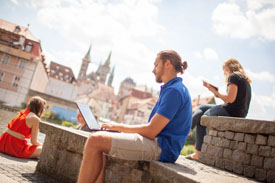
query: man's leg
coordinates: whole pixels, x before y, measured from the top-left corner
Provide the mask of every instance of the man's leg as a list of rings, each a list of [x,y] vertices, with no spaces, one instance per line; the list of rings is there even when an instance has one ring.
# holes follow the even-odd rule
[[[81,165],[78,179],[78,183],[92,183],[96,182],[97,178],[98,178],[103,167],[103,152],[105,153],[109,153],[111,147],[112,139],[110,135],[108,135],[108,132],[97,132],[90,135],[86,142],[85,147],[83,154],[83,159]]]
[[[103,154],[102,168],[101,169],[100,174],[97,179],[96,182],[97,183],[104,183],[105,178],[105,174],[106,160],[107,159],[106,155]]]

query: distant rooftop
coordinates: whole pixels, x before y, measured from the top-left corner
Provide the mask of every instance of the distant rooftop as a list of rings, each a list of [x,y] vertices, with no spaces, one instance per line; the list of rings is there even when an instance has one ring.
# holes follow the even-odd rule
[[[51,60],[50,67],[50,77],[63,81],[70,83],[71,83],[76,80],[75,79],[75,78],[71,68],[54,62],[52,61]]]
[[[27,39],[37,42],[41,43],[40,42],[40,40],[39,40],[33,36],[33,35],[30,30],[26,27],[18,25],[15,24],[2,19],[0,19],[0,29],[2,29],[9,32],[13,32],[15,34],[23,36]]]

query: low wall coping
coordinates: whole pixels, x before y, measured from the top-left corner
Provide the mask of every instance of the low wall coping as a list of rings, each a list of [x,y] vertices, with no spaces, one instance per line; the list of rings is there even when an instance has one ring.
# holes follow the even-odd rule
[[[259,120],[255,119],[237,118],[233,117],[213,116],[202,116],[201,121],[201,125],[214,129],[221,131],[230,131],[246,133],[259,134],[271,134],[275,135],[275,121]]]

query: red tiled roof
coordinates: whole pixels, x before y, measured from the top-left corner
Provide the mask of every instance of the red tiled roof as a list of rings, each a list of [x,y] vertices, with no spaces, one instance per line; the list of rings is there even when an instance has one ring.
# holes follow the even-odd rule
[[[18,25],[15,24],[2,19],[0,19],[0,29],[2,29],[6,31],[15,33],[16,34],[21,35],[30,40],[40,43],[40,40],[39,40],[33,36],[33,35],[30,30],[26,27]],[[19,27],[19,32],[17,32],[15,31],[17,26]]]
[[[95,98],[102,101],[111,102],[114,100],[115,100],[116,97],[114,93],[114,88],[108,86],[101,83],[97,83],[97,89],[96,89],[89,94],[90,99],[91,98]]]
[[[75,78],[71,68],[54,62],[52,61],[51,60],[50,67],[50,77],[63,81],[70,83],[71,83],[76,80],[75,79]]]
[[[156,100],[152,98],[149,98],[145,99],[139,99],[141,100],[134,102],[136,103],[131,103],[128,108],[131,109],[137,109],[141,107],[146,104],[148,104],[154,106],[156,102]]]
[[[148,98],[152,98],[152,94],[148,92],[140,91],[141,90],[132,89],[132,91],[130,95],[138,98],[144,99]]]

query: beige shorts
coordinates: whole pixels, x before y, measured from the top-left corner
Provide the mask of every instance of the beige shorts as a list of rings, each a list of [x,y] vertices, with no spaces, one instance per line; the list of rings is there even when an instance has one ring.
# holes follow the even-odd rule
[[[129,160],[145,160],[143,161],[159,160],[161,152],[161,148],[159,146],[156,138],[153,140],[147,138],[135,133],[112,133],[112,143],[109,155],[122,159]]]

